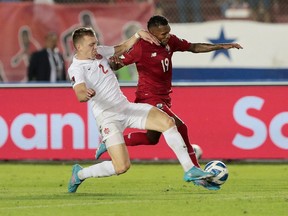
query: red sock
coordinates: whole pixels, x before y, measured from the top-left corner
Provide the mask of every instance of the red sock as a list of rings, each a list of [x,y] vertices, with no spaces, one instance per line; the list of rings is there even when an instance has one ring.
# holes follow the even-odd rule
[[[200,168],[200,166],[197,158],[193,148],[191,144],[190,143],[188,135],[188,129],[186,125],[185,124],[181,124],[181,125],[177,127],[177,128],[183,139],[186,145],[188,153],[193,163],[196,167]]]
[[[146,132],[132,132],[134,133],[129,133],[129,134],[124,136],[124,139],[127,146],[131,146],[144,145],[149,145],[150,143],[147,137],[147,136]]]

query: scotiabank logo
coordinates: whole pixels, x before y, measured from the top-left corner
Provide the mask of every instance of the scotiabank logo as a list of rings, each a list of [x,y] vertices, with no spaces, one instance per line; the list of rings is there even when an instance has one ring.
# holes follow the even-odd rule
[[[255,109],[261,111],[264,105],[265,100],[260,97],[252,96],[247,96],[242,98],[237,101],[234,107],[233,114],[235,121],[240,125],[244,127],[253,131],[253,136],[247,136],[240,134],[242,133],[237,133],[233,140],[233,145],[239,148],[244,149],[254,149],[259,147],[264,144],[269,135],[273,143],[280,148],[287,150],[288,148],[288,137],[284,133],[284,126],[288,124],[288,111],[277,113],[275,113],[274,117],[270,121],[265,123],[264,121],[255,117],[249,115],[248,112],[249,109]]]
[[[87,116],[83,116],[79,114],[75,113],[58,114],[56,113],[47,114],[39,113],[38,114],[24,113],[20,114],[13,119],[9,128],[5,119],[0,115],[0,148],[6,144],[10,134],[13,145],[15,145],[20,149],[26,150],[39,149],[49,149],[56,150],[63,149],[63,128],[67,126],[72,127],[72,135],[71,144],[73,149],[95,149],[99,140],[99,135],[95,119],[90,111],[88,104],[87,105]],[[23,131],[28,127],[32,128],[33,134],[27,137],[27,135]],[[84,120],[84,119],[87,119],[87,125]],[[84,144],[88,142],[88,146]]]

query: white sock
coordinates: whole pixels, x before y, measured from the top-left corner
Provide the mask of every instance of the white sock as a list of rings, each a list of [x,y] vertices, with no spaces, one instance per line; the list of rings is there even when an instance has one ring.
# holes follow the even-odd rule
[[[84,168],[78,172],[78,176],[81,180],[92,177],[98,178],[101,177],[106,177],[114,175],[116,175],[116,174],[112,161],[106,161]]]
[[[168,145],[173,151],[176,155],[185,172],[186,172],[192,168],[194,166],[190,158],[188,153],[187,148],[184,141],[182,137],[178,131],[176,126],[173,127],[163,132],[164,137]]]

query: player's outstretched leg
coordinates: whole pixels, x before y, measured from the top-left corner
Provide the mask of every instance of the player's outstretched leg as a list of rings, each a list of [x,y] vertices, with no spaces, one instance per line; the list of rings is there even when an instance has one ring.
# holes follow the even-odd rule
[[[206,180],[200,179],[202,180],[197,180],[193,181],[194,185],[201,186],[202,186],[207,189],[210,190],[219,190],[220,188],[220,186],[218,185],[214,185],[210,183]]]
[[[203,169],[198,168],[195,166],[194,165],[191,169],[186,172],[184,176],[184,180],[187,182],[189,182],[197,180],[204,179],[214,176],[212,173],[201,170]]]
[[[107,151],[106,145],[103,143],[102,143],[98,146],[100,147],[96,149],[96,151],[95,158],[98,159],[102,156],[101,155]]]
[[[75,164],[72,169],[72,175],[69,181],[68,186],[68,191],[69,193],[73,193],[76,192],[76,191],[79,186],[84,180],[80,180],[78,176],[78,172],[83,169],[79,164]]]

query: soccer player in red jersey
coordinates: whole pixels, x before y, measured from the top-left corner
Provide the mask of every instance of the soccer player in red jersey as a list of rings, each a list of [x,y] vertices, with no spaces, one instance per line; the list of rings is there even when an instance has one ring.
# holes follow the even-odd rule
[[[228,49],[232,48],[243,49],[240,45],[236,43],[217,44],[199,43],[192,43],[177,37],[176,35],[170,34],[171,29],[168,21],[165,17],[158,15],[151,17],[147,24],[148,31],[159,40],[161,46],[149,43],[143,40],[139,40],[128,52],[123,55],[124,57],[120,63],[118,58],[116,64],[119,66],[127,65],[135,63],[138,71],[139,77],[136,93],[135,103],[147,103],[157,107],[165,112],[170,116],[174,118],[177,128],[185,142],[189,154],[192,161],[195,166],[200,167],[193,148],[189,140],[187,127],[183,121],[171,110],[171,99],[170,94],[172,91],[172,56],[174,52],[181,51],[181,52],[186,51],[194,53],[201,53],[213,51],[221,49]],[[127,146],[144,145],[153,145],[158,143],[161,133],[149,130],[146,132],[134,132],[125,136],[125,142]],[[99,158],[101,154],[99,152],[96,158]]]

